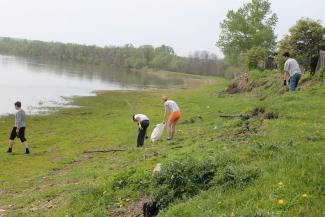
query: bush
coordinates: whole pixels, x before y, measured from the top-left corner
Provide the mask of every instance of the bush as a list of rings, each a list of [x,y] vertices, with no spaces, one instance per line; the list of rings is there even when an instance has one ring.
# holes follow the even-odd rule
[[[185,159],[174,161],[170,163],[162,168],[161,172],[157,173],[153,176],[153,184],[155,191],[153,194],[153,201],[156,202],[159,208],[164,208],[174,201],[178,199],[184,200],[189,198],[199,193],[200,191],[209,189],[212,185],[212,181],[214,177],[216,170],[219,166],[217,162],[212,160],[196,160],[192,158],[185,158]]]
[[[166,208],[169,204],[179,200],[186,200],[212,187],[238,187],[243,190],[249,183],[258,177],[259,173],[256,169],[249,169],[233,165],[229,160],[196,160],[192,158],[186,158],[184,159],[174,161],[164,166],[161,171],[153,176],[153,189],[154,189],[152,201],[159,209]]]
[[[264,69],[264,65],[267,58],[267,52],[265,48],[261,47],[254,47],[247,51],[246,56],[246,65],[248,69]]]

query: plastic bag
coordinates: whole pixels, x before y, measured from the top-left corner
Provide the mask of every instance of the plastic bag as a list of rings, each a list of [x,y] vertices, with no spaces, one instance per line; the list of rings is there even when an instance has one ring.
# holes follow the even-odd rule
[[[161,123],[162,124],[157,124],[151,135],[151,141],[154,143],[160,139],[163,133],[165,126],[165,124]]]

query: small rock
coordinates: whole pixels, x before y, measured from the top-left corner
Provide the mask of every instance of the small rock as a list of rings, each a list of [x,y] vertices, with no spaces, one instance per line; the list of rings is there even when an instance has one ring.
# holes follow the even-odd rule
[[[153,173],[160,172],[161,170],[161,163],[158,163],[155,167],[153,171]]]
[[[36,207],[34,207],[29,210],[32,212],[34,212],[38,210],[38,208]]]

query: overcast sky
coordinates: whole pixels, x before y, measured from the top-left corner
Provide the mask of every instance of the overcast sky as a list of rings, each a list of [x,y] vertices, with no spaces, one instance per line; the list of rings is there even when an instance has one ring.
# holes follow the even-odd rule
[[[197,50],[207,50],[221,55],[215,44],[219,33],[219,24],[225,17],[228,10],[239,8],[246,1],[240,0],[0,0],[0,36],[33,39],[49,41],[72,42],[86,44],[95,44],[100,46],[109,45],[123,45],[130,42],[136,46],[150,44],[157,46],[164,44],[172,46],[179,55],[186,55]],[[272,10],[278,14],[279,20],[276,31],[279,40],[287,33],[289,27],[302,17],[308,17],[321,20],[325,26],[325,0],[272,0]]]

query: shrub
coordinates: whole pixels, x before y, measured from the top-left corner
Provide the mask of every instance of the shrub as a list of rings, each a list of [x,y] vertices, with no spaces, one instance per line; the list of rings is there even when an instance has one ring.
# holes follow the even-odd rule
[[[164,166],[161,171],[153,176],[153,189],[154,189],[152,201],[159,209],[166,208],[169,204],[179,200],[186,200],[196,195],[202,191],[207,190],[212,187],[224,187],[228,186],[233,187],[238,187],[243,190],[249,183],[258,177],[259,173],[256,169],[248,169],[244,167],[234,165],[228,160],[196,160],[192,158],[185,158],[183,159],[174,161]]]
[[[184,200],[193,196],[199,193],[200,191],[209,189],[212,185],[212,181],[214,177],[216,170],[219,166],[217,162],[212,160],[196,160],[192,158],[186,158],[181,160],[177,160],[170,163],[162,168],[161,172],[157,173],[153,176],[153,185],[155,189],[153,196],[153,201],[161,208],[167,207],[169,203],[170,203],[178,199]]]
[[[254,47],[247,51],[246,56],[246,65],[248,68],[249,69],[264,69],[264,65],[267,58],[267,52],[265,48],[261,47]]]

